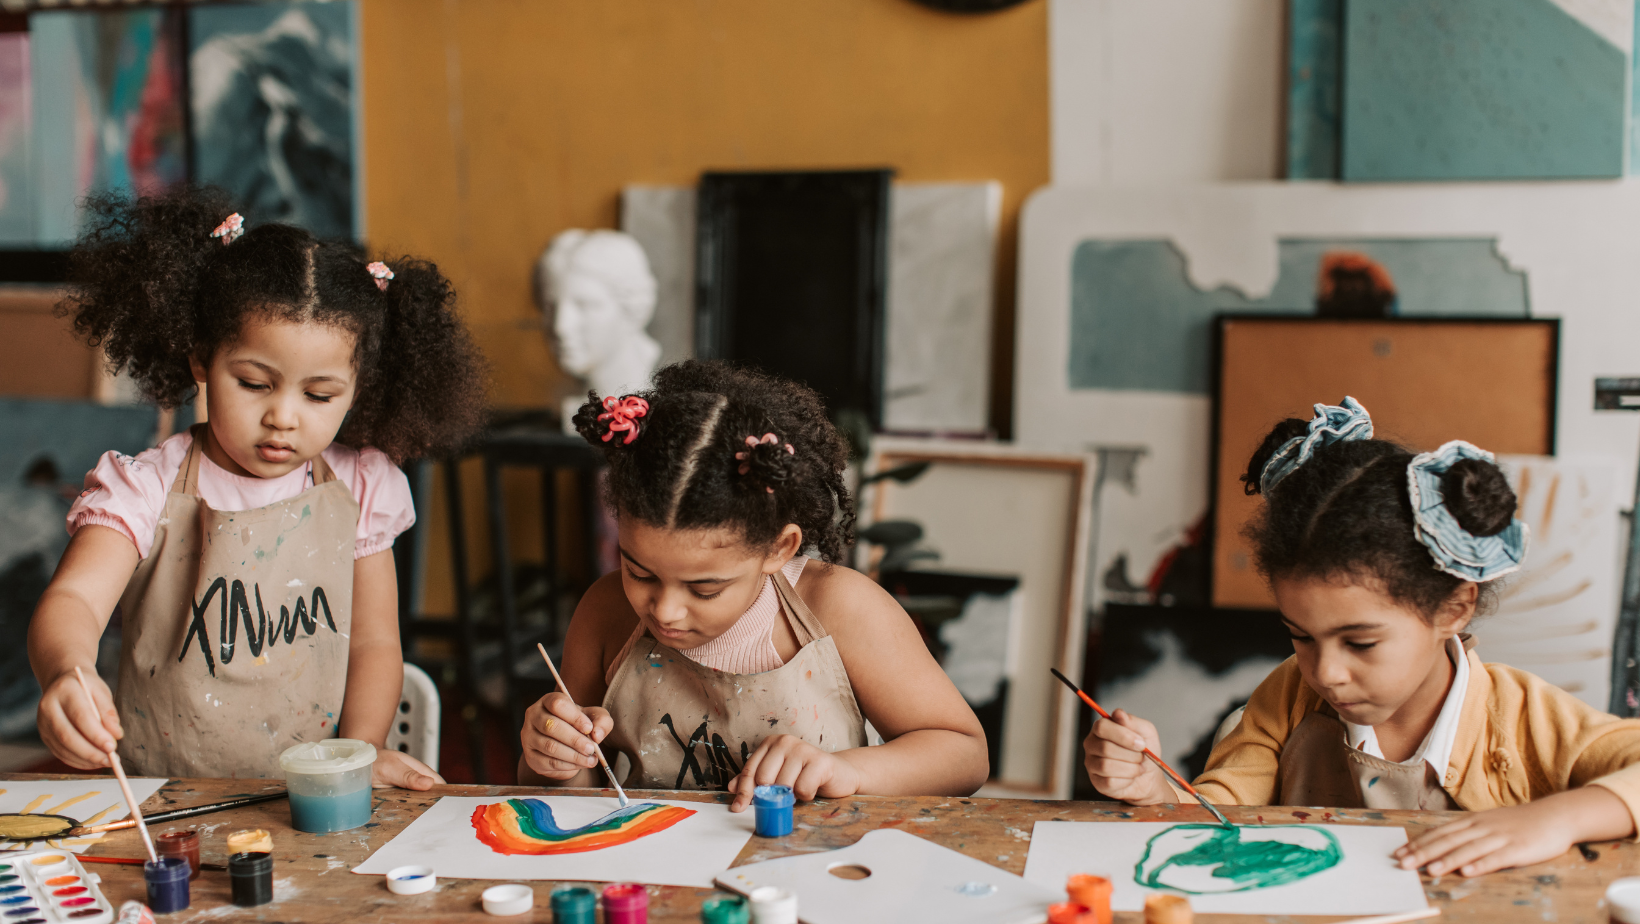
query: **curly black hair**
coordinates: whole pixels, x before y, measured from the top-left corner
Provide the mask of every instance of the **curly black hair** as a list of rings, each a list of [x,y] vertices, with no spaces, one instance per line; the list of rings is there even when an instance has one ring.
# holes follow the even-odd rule
[[[578,432],[593,446],[603,451],[610,465],[608,500],[618,514],[664,528],[691,529],[736,526],[750,548],[767,548],[789,523],[801,528],[806,546],[828,562],[840,562],[852,542],[856,508],[844,480],[849,444],[828,419],[822,399],[809,387],[719,361],[687,361],[661,368],[655,375],[652,389],[638,393],[648,408],[633,420],[637,431],[613,430],[603,402],[594,391],[572,419]]]
[[[1256,566],[1267,579],[1302,578],[1373,580],[1394,601],[1415,609],[1429,621],[1464,583],[1462,579],[1438,570],[1428,548],[1416,539],[1407,472],[1414,453],[1390,441],[1372,439],[1334,443],[1318,449],[1309,460],[1271,488],[1260,510],[1243,532],[1253,545]],[[1494,463],[1463,459],[1441,477],[1444,504],[1463,528],[1478,536],[1496,535],[1509,527],[1518,503],[1504,473]],[[1290,418],[1276,425],[1252,456],[1242,480],[1247,494],[1260,494],[1260,477],[1269,460],[1287,440],[1307,434],[1309,421]],[[1485,612],[1496,600],[1497,582],[1481,583],[1478,611]]]
[[[92,346],[101,346],[115,370],[127,369],[146,397],[163,407],[176,407],[196,393],[189,358],[205,361],[237,337],[248,317],[337,325],[355,335],[358,395],[336,440],[355,448],[374,446],[396,461],[446,452],[466,440],[480,425],[484,406],[484,364],[454,309],[454,289],[433,263],[406,257],[386,261],[395,276],[383,291],[367,269],[364,253],[349,242],[320,240],[301,228],[283,224],[256,225],[227,246],[211,232],[236,209],[225,191],[209,187],[184,187],[165,195],[132,199],[117,194],[92,196],[85,203],[85,229],[70,254],[70,293],[58,310]]]

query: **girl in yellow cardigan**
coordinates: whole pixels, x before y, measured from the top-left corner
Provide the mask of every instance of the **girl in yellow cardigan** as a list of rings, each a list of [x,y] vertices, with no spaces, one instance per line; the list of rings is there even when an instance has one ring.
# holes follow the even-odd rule
[[[1473,815],[1426,833],[1395,851],[1401,867],[1468,876],[1553,859],[1577,843],[1631,837],[1640,811],[1640,723],[1599,712],[1527,672],[1478,660],[1462,631],[1495,594],[1493,580],[1517,569],[1526,551],[1526,526],[1514,518],[1516,498],[1490,454],[1459,440],[1417,456],[1390,442],[1372,439],[1372,421],[1360,404],[1346,396],[1341,407],[1317,405],[1314,421],[1285,420],[1268,435],[1243,476],[1248,494],[1263,494],[1266,504],[1248,530],[1258,567],[1270,582],[1296,651],[1253,693],[1238,727],[1216,746],[1195,786],[1214,802],[1473,811]],[[1136,805],[1187,801],[1139,751],[1160,746],[1153,724],[1120,710],[1097,724],[1084,743],[1086,769],[1098,790]]]

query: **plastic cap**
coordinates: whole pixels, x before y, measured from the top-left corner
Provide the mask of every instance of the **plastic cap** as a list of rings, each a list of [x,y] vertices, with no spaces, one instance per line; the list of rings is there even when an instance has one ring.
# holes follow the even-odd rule
[[[745,899],[738,895],[720,895],[706,900],[702,907],[701,920],[704,924],[749,924],[750,912]]]
[[[1605,895],[1612,920],[1624,924],[1640,924],[1640,877],[1627,877],[1613,881],[1607,889]]]
[[[282,752],[279,759],[280,766],[287,773],[306,775],[338,773],[369,766],[376,760],[376,748],[371,744],[361,740],[337,738],[295,745]]]
[[[795,798],[792,789],[787,786],[775,784],[758,786],[754,789],[753,800],[754,806],[760,808],[780,808],[794,806]]]
[[[753,890],[750,895],[753,924],[798,924],[797,896],[785,889],[774,886],[764,886]]]

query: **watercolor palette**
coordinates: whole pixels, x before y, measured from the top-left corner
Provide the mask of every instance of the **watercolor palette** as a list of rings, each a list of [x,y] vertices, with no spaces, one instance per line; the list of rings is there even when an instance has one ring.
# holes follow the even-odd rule
[[[97,887],[98,877],[87,873],[71,851],[60,849],[0,853],[0,924],[107,924],[115,918],[113,908]]]

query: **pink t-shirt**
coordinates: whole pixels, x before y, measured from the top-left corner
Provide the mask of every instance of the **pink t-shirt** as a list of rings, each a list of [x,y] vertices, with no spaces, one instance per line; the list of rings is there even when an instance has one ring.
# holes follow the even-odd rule
[[[85,489],[67,514],[69,534],[88,524],[115,528],[132,540],[143,558],[147,558],[165,502],[192,445],[192,435],[185,430],[133,458],[110,450],[85,478]],[[359,451],[334,443],[320,453],[339,481],[347,486],[360,507],[355,546],[355,560],[389,549],[397,536],[416,522],[407,476],[380,451],[371,447]],[[201,498],[215,510],[232,511],[254,509],[294,497],[311,487],[311,465],[270,480],[233,474],[202,456],[198,485]]]

